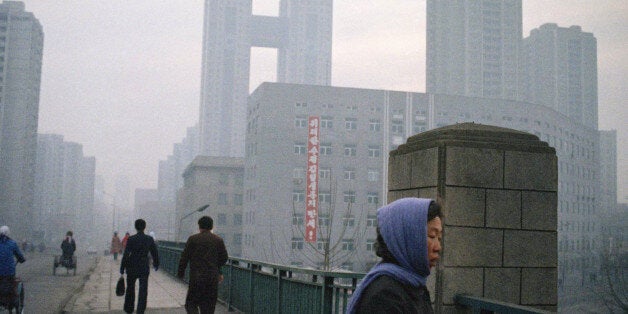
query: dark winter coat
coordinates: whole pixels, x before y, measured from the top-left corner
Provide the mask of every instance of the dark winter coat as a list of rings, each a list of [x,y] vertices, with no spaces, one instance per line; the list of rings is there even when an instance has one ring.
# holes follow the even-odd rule
[[[217,276],[221,267],[225,264],[228,258],[228,254],[223,240],[218,236],[208,231],[204,231],[189,237],[179,262],[178,276],[183,278],[188,262],[190,266],[190,282],[201,280],[205,280]]]
[[[64,258],[68,258],[72,257],[76,249],[76,244],[73,238],[68,237],[67,236],[63,242],[62,241],[61,247],[62,251],[62,255]]]
[[[138,277],[148,275],[150,271],[149,268],[149,259],[148,254],[151,254],[153,262],[153,266],[157,269],[159,266],[159,259],[156,245],[153,238],[141,232],[129,237],[126,248],[123,255],[120,267],[120,273],[124,273],[126,271],[128,275],[136,276]]]
[[[418,288],[415,288],[409,285],[405,285],[388,276],[380,276],[368,285],[364,291],[356,307],[356,313],[381,313],[392,314],[429,313],[433,313],[429,292],[424,285]]]

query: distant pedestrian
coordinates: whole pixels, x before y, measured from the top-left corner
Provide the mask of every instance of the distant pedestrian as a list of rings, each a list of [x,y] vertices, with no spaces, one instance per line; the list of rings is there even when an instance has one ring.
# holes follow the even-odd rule
[[[128,231],[125,234],[125,235],[122,240],[122,250],[124,251],[126,249],[128,238],[129,240],[130,234]]]
[[[62,254],[62,259],[63,263],[69,267],[72,267],[74,264],[74,259],[73,255],[76,250],[76,245],[75,241],[73,237],[73,233],[72,231],[68,231],[65,238],[61,244]]]
[[[119,237],[117,232],[118,231],[114,232],[111,242],[111,246],[110,251],[113,255],[114,256],[114,260],[117,260],[118,254],[122,252],[122,243]]]
[[[159,259],[156,245],[152,237],[144,234],[146,223],[142,218],[135,221],[136,234],[129,237],[123,255],[120,268],[121,275],[127,272],[127,284],[124,305],[124,311],[127,313],[133,313],[135,305],[135,283],[139,278],[139,289],[137,307],[137,313],[144,313],[146,309],[148,288],[148,280],[150,269],[148,253],[152,256],[154,270],[157,271],[159,266]]]
[[[214,313],[218,292],[218,284],[224,280],[219,268],[227,262],[228,254],[223,239],[211,232],[213,228],[213,221],[211,217],[207,216],[203,216],[198,220],[199,233],[189,237],[183,250],[179,264],[177,276],[180,278],[184,277],[186,268],[189,262],[190,269],[189,278],[189,285],[185,303],[186,313],[199,313],[199,308],[201,314]]]
[[[432,199],[404,198],[393,202],[377,210],[377,227],[376,254],[383,259],[369,271],[353,294],[347,309],[347,313],[433,313],[429,292],[426,287],[426,280],[430,273],[430,268],[434,266],[439,258],[442,229],[441,219],[442,215],[440,205]]]

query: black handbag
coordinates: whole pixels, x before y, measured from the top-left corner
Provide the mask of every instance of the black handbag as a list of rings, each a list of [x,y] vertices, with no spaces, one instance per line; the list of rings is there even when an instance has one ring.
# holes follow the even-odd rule
[[[120,276],[116,286],[116,295],[119,296],[123,296],[125,293],[125,286],[124,277],[122,276]]]

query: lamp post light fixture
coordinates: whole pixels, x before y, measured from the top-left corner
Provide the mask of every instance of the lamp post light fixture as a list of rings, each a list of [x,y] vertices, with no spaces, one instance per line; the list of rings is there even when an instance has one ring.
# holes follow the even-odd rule
[[[201,212],[205,210],[211,206],[208,204],[206,204],[189,213],[182,217],[179,221],[179,226],[177,234],[177,242],[181,241],[180,240],[180,237],[182,222],[184,219],[198,212]]]

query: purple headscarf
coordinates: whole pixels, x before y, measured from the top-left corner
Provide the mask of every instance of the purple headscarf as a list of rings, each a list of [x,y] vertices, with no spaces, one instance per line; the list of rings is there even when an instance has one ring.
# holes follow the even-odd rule
[[[432,199],[404,198],[393,202],[379,209],[377,213],[379,231],[389,251],[397,261],[399,265],[390,263],[379,263],[368,272],[354,293],[347,308],[347,313],[353,313],[362,293],[369,284],[380,276],[385,275],[403,283],[414,287],[425,286],[426,280],[430,273],[427,246],[427,217],[429,206],[433,201]]]

